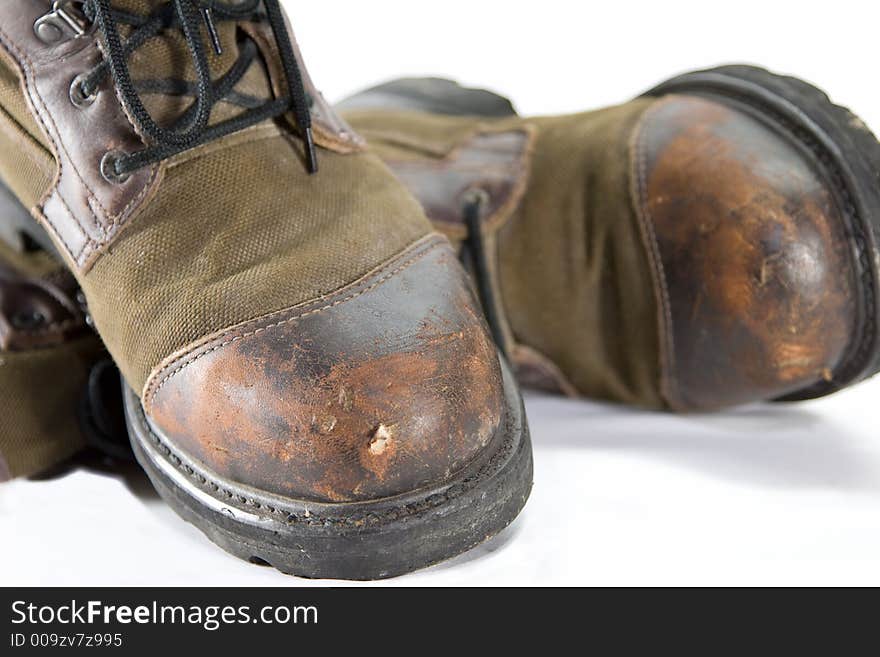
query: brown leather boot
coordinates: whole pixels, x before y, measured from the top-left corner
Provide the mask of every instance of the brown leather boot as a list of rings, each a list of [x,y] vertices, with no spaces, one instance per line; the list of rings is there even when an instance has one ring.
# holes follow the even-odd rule
[[[167,502],[222,547],[245,559],[309,577],[368,579],[396,575],[459,554],[501,530],[519,513],[531,488],[531,452],[519,392],[495,348],[468,281],[447,239],[433,231],[419,206],[313,88],[277,0],[217,2],[207,11],[188,0],[90,0],[85,3],[6,0],[0,8],[0,178],[37,219],[84,291],[90,317],[126,379],[125,410],[135,454]]]
[[[680,75],[624,105],[573,116],[527,119],[516,117],[509,101],[484,91],[468,90],[444,80],[403,80],[368,90],[340,104],[345,116],[420,199],[436,226],[458,243],[477,278],[496,336],[509,354],[523,381],[562,391],[655,408],[700,411],[760,400],[803,399],[830,394],[880,370],[877,280],[880,267],[880,145],[865,125],[847,110],[832,104],[824,93],[802,81],[746,66],[730,66]]]

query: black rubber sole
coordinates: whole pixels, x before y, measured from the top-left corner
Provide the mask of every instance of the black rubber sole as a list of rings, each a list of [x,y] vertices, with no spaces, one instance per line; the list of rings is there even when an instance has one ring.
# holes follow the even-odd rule
[[[509,525],[522,509],[531,491],[533,471],[531,445],[522,402],[508,370],[504,367],[506,406],[505,420],[481,459],[440,486],[403,495],[364,503],[326,504],[280,497],[225,480],[180,452],[147,421],[139,399],[129,388],[124,388],[126,419],[135,456],[164,500],[184,519],[199,528],[210,540],[228,552],[251,563],[270,565],[284,573],[309,578],[371,580],[393,577],[452,558],[484,542]]]
[[[799,79],[778,75],[757,67],[742,65],[732,65],[683,74],[663,83],[644,94],[651,96],[678,93],[707,96],[737,105],[773,127],[785,136],[813,161],[833,191],[846,224],[844,228],[851,244],[854,276],[860,289],[859,328],[852,338],[850,347],[835,370],[831,382],[819,382],[782,400],[800,400],[826,395],[880,372],[880,297],[877,292],[880,274],[880,143],[863,122],[849,110],[834,104],[823,91]]]

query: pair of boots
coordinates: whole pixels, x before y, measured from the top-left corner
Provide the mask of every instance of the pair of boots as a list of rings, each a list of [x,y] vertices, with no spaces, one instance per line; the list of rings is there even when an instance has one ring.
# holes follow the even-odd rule
[[[8,189],[0,230],[8,245],[0,254],[0,405],[0,477],[28,474],[64,458],[95,436],[110,444],[123,411],[133,451],[160,493],[177,512],[231,554],[301,576],[366,579],[397,575],[461,553],[500,531],[521,511],[532,485],[531,445],[516,379],[532,386],[656,409],[699,412],[757,400],[804,399],[834,392],[880,370],[877,282],[880,265],[880,146],[862,122],[807,83],[741,65],[685,74],[617,107],[566,117],[521,119],[504,98],[441,80],[403,80],[376,87],[330,108],[313,85],[277,0],[195,3],[188,0],[9,0],[0,5],[0,178]],[[123,375],[121,400],[112,393],[101,341]]]

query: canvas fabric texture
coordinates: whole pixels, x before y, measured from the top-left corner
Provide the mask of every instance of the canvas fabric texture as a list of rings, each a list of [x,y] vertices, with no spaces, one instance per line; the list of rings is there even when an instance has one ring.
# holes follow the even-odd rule
[[[568,116],[555,117],[490,119],[471,117],[452,117],[409,111],[381,110],[351,110],[343,117],[368,140],[371,149],[387,161],[444,158],[459,144],[479,132],[530,128],[534,133],[527,185],[522,201],[498,233],[497,265],[506,317],[517,341],[536,350],[552,360],[582,395],[653,408],[666,407],[660,392],[659,328],[651,268],[631,194],[631,138],[638,120],[655,100],[639,99],[614,107]]]
[[[77,275],[96,327],[129,384],[139,393],[152,370],[173,353],[219,330],[314,299],[353,282],[432,231],[420,207],[375,155],[362,152],[343,154],[319,148],[319,174],[310,177],[305,170],[301,143],[284,122],[268,121],[168,161],[159,188],[86,275]],[[0,178],[27,208],[35,207],[55,177],[55,161],[30,111],[17,73],[0,57]],[[182,49],[181,36],[170,35],[155,39],[133,53],[130,64],[135,79],[190,76],[189,52]],[[221,39],[229,48],[220,59],[212,55],[212,71],[221,75],[237,57],[236,34],[231,26],[221,24]],[[258,94],[268,81],[258,63],[243,83],[245,91]],[[149,94],[152,110],[172,116],[181,100]],[[156,1],[128,0],[114,5],[143,13]],[[238,111],[221,103],[218,113]]]
[[[87,442],[78,425],[78,405],[85,390],[90,367],[103,352],[100,341],[96,336],[88,336],[73,342],[56,347],[25,352],[0,353],[0,415],[3,419],[3,428],[0,432],[0,459],[5,463],[10,477],[22,477],[37,474],[59,464],[83,448]]]

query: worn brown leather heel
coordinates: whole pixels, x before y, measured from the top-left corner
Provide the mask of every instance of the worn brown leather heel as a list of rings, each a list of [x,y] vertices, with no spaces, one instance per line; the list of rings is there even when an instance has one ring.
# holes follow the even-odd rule
[[[776,376],[767,380],[768,393],[791,401],[829,394],[880,372],[878,281],[880,233],[880,144],[865,124],[848,109],[833,104],[825,93],[806,82],[751,66],[727,66],[678,76],[647,92],[652,96],[684,94],[723,104],[750,119],[710,118],[696,106],[659,109],[691,124],[676,134],[683,144],[708,130],[742,146],[742,153],[732,149],[728,174],[751,188],[742,192],[750,205],[721,208],[752,223],[742,226],[735,237],[753,246],[741,267],[753,277],[747,283],[741,278],[742,295],[736,295],[731,284],[731,303],[716,308],[702,335],[694,335],[683,320],[673,327],[674,338],[685,345],[676,365],[679,371],[693,373],[684,387],[698,397],[720,387],[713,380],[725,365],[710,355],[711,344],[726,339],[725,318],[735,316],[737,296],[745,299],[750,316],[739,320],[752,325],[747,333],[757,349],[735,354],[743,363],[734,370],[741,397],[754,385],[749,377],[768,368],[756,359],[767,358]],[[701,269],[705,278],[729,272],[738,244],[719,241],[709,244],[727,252],[708,253],[696,228],[687,235],[664,229],[665,239],[682,242],[664,247],[664,270],[678,298],[669,298],[670,312],[682,317],[684,308],[695,303],[683,279],[693,266]],[[650,133],[657,117],[644,134],[643,149],[649,185],[661,183],[668,163],[659,160],[672,154],[669,134]],[[656,221],[674,220],[668,208],[678,201],[674,198],[657,199],[661,191],[654,191],[652,207]],[[675,213],[702,211],[692,194],[684,194]],[[789,380],[804,384],[789,392],[783,389]],[[674,176],[681,181],[693,168],[693,164]],[[748,119],[758,123],[746,133]]]

